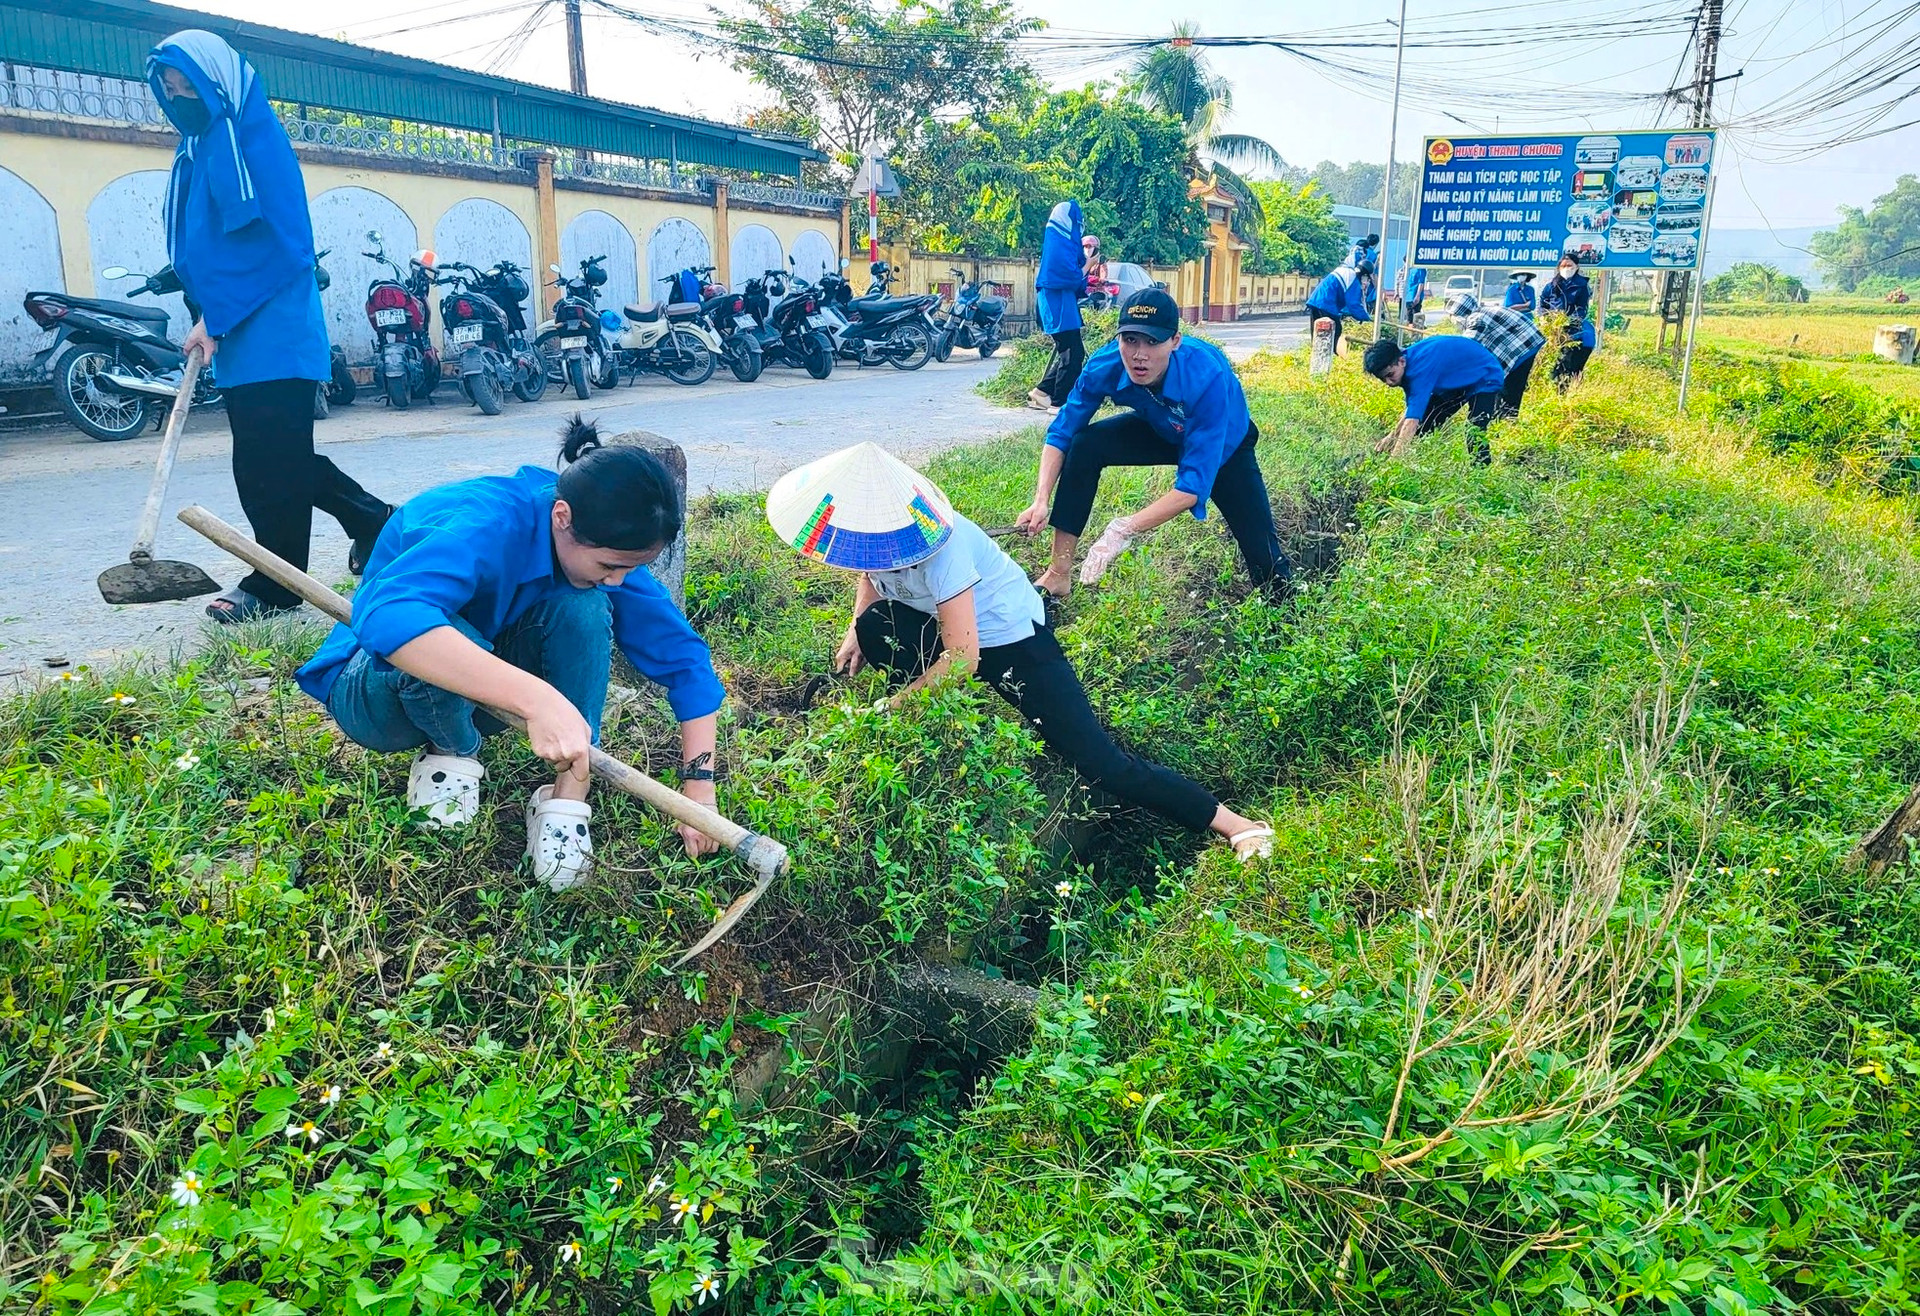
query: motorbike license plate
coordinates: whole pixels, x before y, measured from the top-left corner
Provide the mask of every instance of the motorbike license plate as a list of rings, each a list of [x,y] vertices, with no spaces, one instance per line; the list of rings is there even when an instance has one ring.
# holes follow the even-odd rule
[[[816,314],[807,318],[811,327],[823,329],[831,328],[834,323],[831,317],[824,314]]]
[[[563,338],[559,340],[559,345],[562,350],[583,350],[588,342],[585,336],[572,338]]]
[[[403,308],[388,308],[377,310],[374,314],[374,323],[378,326],[401,326],[407,322],[407,314]]]
[[[467,324],[453,327],[449,333],[449,341],[456,343],[468,343],[480,341],[483,335],[484,327],[479,324]]]

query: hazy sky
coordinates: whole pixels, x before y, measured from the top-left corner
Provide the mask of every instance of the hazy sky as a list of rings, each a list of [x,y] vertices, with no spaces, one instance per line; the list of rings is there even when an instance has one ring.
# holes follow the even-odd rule
[[[1670,18],[1689,10],[1687,0],[1618,0],[1608,7],[1579,0],[1409,0],[1409,40],[1428,32],[1462,32],[1524,44],[1409,49],[1406,82],[1420,94],[1402,108],[1397,156],[1412,160],[1423,134],[1466,133],[1469,125],[1500,131],[1623,129],[1653,126],[1653,108],[1517,113],[1511,97],[1538,100],[1550,88],[1656,93],[1670,85],[1688,33]],[[1385,88],[1354,89],[1271,47],[1211,48],[1207,56],[1236,88],[1232,128],[1266,137],[1290,163],[1384,159],[1390,115]],[[1831,223],[1837,204],[1866,205],[1902,172],[1920,170],[1920,126],[1790,163],[1771,161],[1778,139],[1740,130],[1726,135],[1715,226],[1786,228]],[[1885,0],[1730,0],[1720,72],[1746,74],[1720,83],[1715,119],[1750,113],[1819,71],[1874,21],[1891,15],[1920,35],[1920,22]],[[199,8],[473,67],[485,67],[529,11],[506,0],[341,0],[296,9],[280,0],[204,0]],[[764,97],[720,58],[591,10],[585,24],[590,91],[616,99],[725,120]],[[1144,0],[1024,0],[1058,39],[1081,33],[1147,35],[1166,31],[1176,14],[1193,18],[1207,35],[1379,33],[1398,14],[1399,0],[1348,0],[1336,7],[1343,29],[1330,28],[1329,6],[1297,0],[1183,0],[1178,6]],[[557,3],[517,55],[494,71],[531,81],[565,86],[567,65]],[[1118,67],[1076,65],[1079,55],[1049,53],[1044,70],[1060,86],[1117,75]],[[1626,23],[1669,21],[1663,31],[1572,40],[1553,35],[1596,20]],[[708,17],[698,0],[630,0],[630,7],[664,17]],[[1391,71],[1391,50],[1319,53],[1344,67],[1358,61]],[[1904,85],[1913,97],[1886,122],[1920,117],[1920,81],[1910,76]],[[1682,123],[1676,108],[1661,122]]]

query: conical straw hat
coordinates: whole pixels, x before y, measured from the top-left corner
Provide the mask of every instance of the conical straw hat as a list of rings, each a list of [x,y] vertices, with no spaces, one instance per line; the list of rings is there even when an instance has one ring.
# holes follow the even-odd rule
[[[837,568],[867,571],[898,569],[923,561],[946,543],[953,533],[954,513],[945,495],[933,482],[871,442],[859,443],[791,471],[777,481],[767,497],[768,520],[781,539],[806,556]]]

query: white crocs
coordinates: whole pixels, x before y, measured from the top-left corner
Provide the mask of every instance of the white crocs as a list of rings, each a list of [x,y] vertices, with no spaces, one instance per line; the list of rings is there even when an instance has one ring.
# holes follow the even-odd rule
[[[433,829],[465,826],[478,814],[480,803],[480,784],[485,775],[484,766],[475,758],[438,754],[423,751],[411,766],[408,784],[409,809],[426,811],[419,825]]]
[[[552,798],[552,785],[541,787],[530,796],[526,808],[527,834],[527,854],[532,862],[534,876],[555,892],[564,892],[584,882],[590,873],[592,848],[588,825],[592,812],[591,807],[583,802]]]

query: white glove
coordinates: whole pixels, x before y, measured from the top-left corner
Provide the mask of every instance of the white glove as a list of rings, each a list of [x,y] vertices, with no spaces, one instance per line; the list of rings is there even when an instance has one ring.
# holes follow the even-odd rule
[[[1127,551],[1140,536],[1130,518],[1120,517],[1111,521],[1105,530],[1089,551],[1083,563],[1079,578],[1081,585],[1093,585],[1099,581],[1119,557]]]

